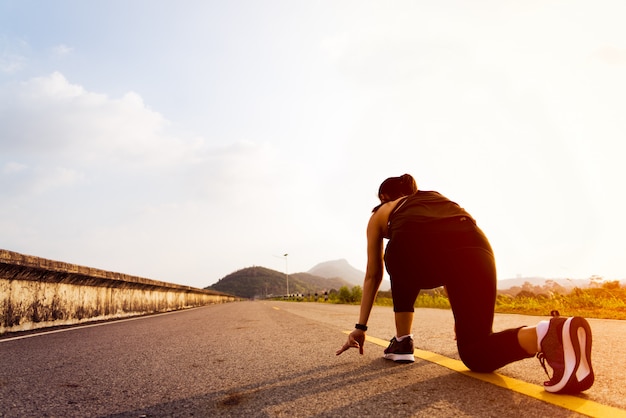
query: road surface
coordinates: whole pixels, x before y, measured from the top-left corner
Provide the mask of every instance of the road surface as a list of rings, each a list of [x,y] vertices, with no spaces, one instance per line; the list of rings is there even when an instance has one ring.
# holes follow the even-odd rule
[[[358,315],[358,306],[286,302],[258,301],[225,304],[133,319],[25,335],[11,335],[0,338],[0,417],[210,417],[214,416],[285,417],[297,416],[304,417],[374,416],[379,417],[575,417],[584,414],[603,416],[626,416],[626,321],[590,320],[594,333],[594,363],[597,383],[583,395],[565,398],[564,405],[555,404],[549,399],[540,400],[519,392],[519,388],[537,388],[546,378],[536,358],[525,360],[488,375],[496,384],[419,357],[413,365],[398,365],[381,358],[384,342],[367,342],[363,357],[354,349],[336,357],[334,353],[346,340],[345,331],[352,329]],[[426,353],[437,353],[439,359],[457,359],[451,311],[419,308],[416,313],[414,328],[416,345]],[[367,335],[387,341],[393,334],[393,312],[388,307],[374,307]],[[533,325],[541,318],[515,315],[496,315],[495,330],[526,324]]]

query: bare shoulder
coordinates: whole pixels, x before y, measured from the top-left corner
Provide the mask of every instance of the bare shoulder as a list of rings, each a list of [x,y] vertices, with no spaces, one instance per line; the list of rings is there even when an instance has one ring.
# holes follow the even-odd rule
[[[376,229],[382,233],[386,230],[388,221],[390,215],[396,207],[403,199],[402,197],[392,201],[386,202],[379,207],[377,211],[373,213],[371,217],[368,225],[368,229]]]
[[[381,206],[378,212],[382,212],[380,213],[386,218],[385,220],[385,224],[388,219],[389,216],[394,210],[398,204],[405,200],[406,196],[404,196],[395,200],[387,202]]]

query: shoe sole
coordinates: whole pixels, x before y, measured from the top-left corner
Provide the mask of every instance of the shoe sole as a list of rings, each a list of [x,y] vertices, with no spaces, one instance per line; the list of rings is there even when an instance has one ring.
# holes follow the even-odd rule
[[[412,363],[416,360],[415,359],[413,354],[404,354],[391,353],[387,354],[384,354],[384,358],[399,363]]]
[[[546,391],[554,393],[577,393],[589,389],[592,385],[594,381],[594,374],[591,362],[591,356],[592,336],[591,329],[587,321],[581,317],[573,317],[567,319],[563,326],[562,335],[565,368],[563,376],[560,381],[552,385],[543,384]]]

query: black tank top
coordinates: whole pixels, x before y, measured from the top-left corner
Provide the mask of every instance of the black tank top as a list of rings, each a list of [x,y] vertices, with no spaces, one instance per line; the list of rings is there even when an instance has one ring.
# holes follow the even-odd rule
[[[476,223],[469,213],[456,203],[448,199],[439,193],[434,191],[419,191],[399,202],[389,216],[388,223],[388,238],[392,237],[394,231],[407,227],[423,227],[427,228],[448,223],[445,221],[470,221],[474,224]]]

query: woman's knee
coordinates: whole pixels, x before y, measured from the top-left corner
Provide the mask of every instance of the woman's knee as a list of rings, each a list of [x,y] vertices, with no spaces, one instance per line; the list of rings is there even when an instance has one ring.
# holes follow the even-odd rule
[[[498,367],[494,367],[491,357],[488,353],[488,350],[481,349],[481,344],[470,344],[464,345],[459,342],[458,347],[459,354],[462,361],[471,371],[482,373],[487,373],[492,372]]]

